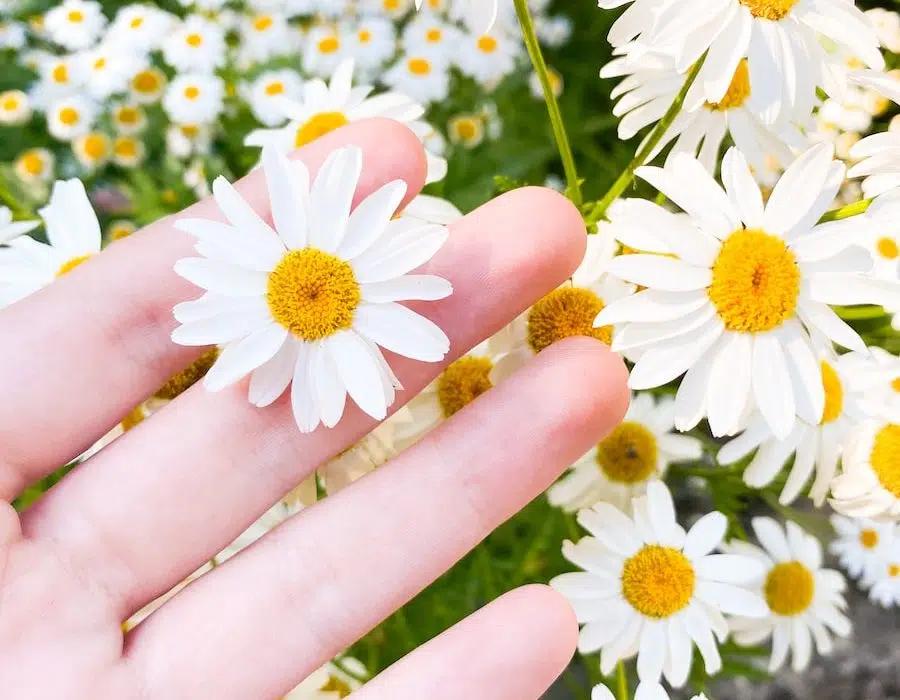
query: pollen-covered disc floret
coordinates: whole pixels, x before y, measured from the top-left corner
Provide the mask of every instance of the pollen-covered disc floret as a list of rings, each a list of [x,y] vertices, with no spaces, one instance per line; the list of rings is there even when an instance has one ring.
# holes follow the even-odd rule
[[[562,550],[567,559],[586,571],[564,574],[552,580],[551,585],[570,599],[582,626],[579,648],[583,655],[601,650],[601,671],[608,675],[619,661],[637,654],[637,671],[642,683],[655,684],[664,676],[675,688],[683,686],[689,675],[695,643],[710,675],[722,667],[716,640],[723,641],[728,629],[722,614],[738,614],[752,617],[765,615],[767,609],[761,595],[742,588],[763,575],[763,566],[752,558],[737,554],[715,554],[725,535],[727,520],[720,512],[711,513],[699,519],[687,533],[677,524],[671,494],[662,482],[655,481],[647,485],[646,494],[632,500],[633,519],[610,504],[602,503],[578,513],[578,521],[591,535],[574,544],[566,541]]]
[[[439,362],[449,350],[449,339],[435,324],[397,302],[441,299],[453,292],[449,282],[433,276],[408,274],[431,258],[447,238],[447,228],[396,215],[407,189],[401,180],[387,184],[350,211],[362,169],[362,153],[357,147],[334,150],[313,182],[305,166],[271,149],[264,149],[263,160],[274,227],[269,225],[223,178],[213,184],[214,196],[228,223],[199,219],[181,219],[174,225],[196,237],[198,257],[177,262],[177,273],[207,291],[201,298],[175,307],[175,318],[182,324],[173,332],[173,340],[184,345],[221,345],[223,351],[206,375],[205,384],[210,391],[223,389],[250,373],[249,399],[256,406],[269,406],[291,386],[291,400],[297,424],[306,433],[321,423],[331,428],[341,419],[348,394],[369,416],[384,419],[400,385],[387,364],[381,348],[422,362]]]
[[[597,328],[593,328],[593,321],[604,307],[604,301],[592,290],[573,287],[562,287],[549,294],[535,304],[528,315],[527,339],[530,346],[535,353],[541,352],[552,344],[569,337],[580,336],[593,337],[609,345],[612,340],[612,328],[608,326]]]
[[[154,397],[167,401],[173,400],[188,390],[204,378],[220,355],[219,348],[212,348],[204,353],[189,366],[172,377],[161,387],[157,390]]]
[[[493,364],[489,357],[466,356],[454,362],[441,374],[437,381],[437,396],[444,417],[449,418],[488,390],[493,386],[490,376]]]
[[[774,672],[781,668],[791,652],[793,670],[800,672],[809,666],[814,648],[820,655],[827,655],[833,649],[833,636],[845,637],[850,634],[851,626],[843,611],[847,605],[843,594],[847,583],[839,572],[822,568],[823,551],[820,541],[789,520],[784,528],[772,518],[760,517],[753,520],[753,531],[762,547],[736,540],[728,545],[728,551],[754,558],[763,567],[763,573],[753,581],[749,589],[762,595],[769,611],[766,616],[754,619],[739,615],[729,621],[735,641],[740,645],[755,646],[771,637],[773,647],[768,670]]]
[[[633,389],[650,389],[683,377],[678,390],[676,427],[686,431],[706,417],[715,436],[735,435],[747,426],[748,418],[757,412],[776,439],[787,440],[799,421],[814,426],[832,422],[838,407],[833,382],[824,382],[815,339],[820,336],[851,350],[866,351],[861,337],[832,311],[830,305],[895,304],[900,308],[900,285],[874,284],[864,252],[853,247],[858,240],[858,222],[851,219],[822,225],[816,224],[834,200],[845,168],[833,159],[833,147],[821,143],[802,154],[786,171],[765,203],[743,155],[733,148],[723,159],[721,187],[696,159],[677,153],[663,168],[641,167],[637,174],[682,208],[686,215],[673,214],[646,200],[629,206],[639,212],[623,230],[623,242],[646,253],[618,256],[609,263],[609,273],[647,289],[606,306],[595,321],[595,326],[621,325],[611,347],[622,352],[639,352],[629,381]],[[826,407],[826,389],[832,390],[831,401]]]
[[[900,424],[887,421],[871,420],[856,427],[847,440],[842,463],[842,472],[832,483],[832,506],[839,512],[851,517],[886,519],[900,517]]]

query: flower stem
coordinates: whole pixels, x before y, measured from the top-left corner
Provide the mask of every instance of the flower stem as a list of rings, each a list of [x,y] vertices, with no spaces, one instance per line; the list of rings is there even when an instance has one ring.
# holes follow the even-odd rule
[[[825,213],[818,223],[843,220],[866,212],[874,199],[869,198]]]
[[[687,77],[684,84],[671,105],[661,120],[656,125],[639,151],[607,192],[588,215],[588,220],[592,222],[599,221],[604,216],[611,205],[626,189],[633,182],[636,170],[645,164],[676,118],[681,111],[688,92],[693,85],[706,58],[705,53],[692,68]]]
[[[533,65],[541,84],[551,124],[567,180],[567,195],[576,206],[580,207],[583,202],[580,183],[572,150],[565,127],[559,105],[553,90],[548,69],[537,37],[527,0],[513,0],[527,49]]]
[[[617,700],[629,700],[629,695],[628,680],[624,662],[619,661],[617,667]]]

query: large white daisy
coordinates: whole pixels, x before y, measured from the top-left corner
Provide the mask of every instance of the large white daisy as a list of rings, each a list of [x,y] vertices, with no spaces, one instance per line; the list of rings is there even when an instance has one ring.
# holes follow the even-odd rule
[[[850,517],[896,520],[900,517],[900,424],[886,421],[870,420],[856,427],[847,439],[842,459],[842,473],[833,481],[831,503],[835,510]]]
[[[769,613],[761,618],[735,617],[729,621],[735,642],[744,646],[757,646],[772,637],[772,651],[769,666],[770,673],[779,670],[786,661],[789,651],[793,652],[792,665],[795,671],[802,671],[810,664],[814,644],[819,654],[828,655],[833,647],[832,635],[847,637],[851,631],[851,623],[844,614],[846,581],[838,571],[822,568],[822,546],[817,538],[805,532],[793,522],[787,522],[785,528],[771,518],[761,517],[753,519],[753,530],[762,547],[745,542],[731,542],[727,551],[754,558],[762,565],[763,573],[754,583],[752,591],[764,597]]]
[[[624,512],[629,512],[633,498],[643,495],[649,482],[663,478],[670,463],[697,460],[703,456],[702,442],[694,438],[674,433],[674,398],[664,397],[658,401],[648,392],[635,395],[622,423],[573,466],[570,472],[548,490],[548,499],[551,504],[570,512],[591,506],[601,501],[612,504]]]
[[[779,499],[782,504],[793,503],[813,475],[815,475],[809,496],[818,507],[823,504],[836,474],[842,449],[849,430],[868,416],[864,405],[865,393],[853,379],[851,368],[866,356],[860,353],[848,353],[839,357],[824,348],[818,353],[821,370],[821,380],[825,395],[824,408],[820,422],[815,425],[798,418],[788,436],[782,439],[775,437],[765,420],[759,414],[751,420],[746,431],[723,447],[716,458],[721,465],[733,464],[756,450],[756,454],[744,471],[744,481],[753,488],[761,489],[771,484],[793,456],[789,474]]]
[[[223,353],[204,380],[208,390],[217,391],[252,373],[248,395],[254,406],[269,406],[292,384],[291,399],[298,428],[308,433],[321,423],[332,428],[342,417],[347,394],[372,417],[383,420],[399,386],[379,347],[424,362],[440,362],[449,350],[449,339],[434,323],[396,302],[410,300],[438,300],[453,292],[449,282],[435,276],[407,274],[432,257],[447,239],[447,228],[401,218],[392,220],[406,192],[406,182],[390,182],[350,211],[362,167],[362,153],[356,146],[333,151],[313,183],[304,164],[291,161],[273,149],[264,149],[263,161],[275,227],[268,225],[222,177],[213,183],[214,196],[229,223],[183,218],[174,225],[198,238],[196,248],[202,257],[180,260],[175,272],[207,291],[204,297],[175,307],[175,318],[182,324],[173,333],[173,341],[186,345],[224,345]]]
[[[692,429],[705,415],[715,436],[732,435],[743,429],[748,415],[758,409],[776,437],[788,437],[798,416],[813,425],[820,423],[826,405],[821,370],[810,334],[817,331],[842,346],[863,352],[866,346],[857,333],[838,317],[828,304],[900,303],[898,285],[873,279],[868,273],[872,257],[856,244],[858,234],[852,220],[816,225],[831,203],[843,179],[844,166],[832,160],[832,146],[819,143],[800,156],[781,177],[766,204],[742,154],[731,148],[722,164],[723,190],[697,160],[678,154],[664,168],[643,167],[637,173],[688,213],[688,220],[649,202],[644,204],[648,246],[655,236],[666,245],[662,250],[644,247],[650,253],[615,257],[609,264],[610,273],[647,289],[610,305],[597,316],[595,326],[623,325],[615,334],[613,350],[643,351],[631,375],[630,386],[637,390],[662,386],[687,373],[676,394],[676,426],[681,430]],[[675,258],[651,253],[672,253]]]
[[[570,600],[582,628],[578,647],[584,655],[601,649],[601,671],[609,675],[618,661],[637,655],[637,671],[642,682],[657,683],[663,675],[674,687],[682,687],[689,676],[695,644],[710,675],[722,667],[717,642],[724,640],[728,628],[722,613],[763,616],[767,609],[760,596],[741,587],[762,575],[762,566],[750,556],[712,554],[722,542],[728,525],[725,516],[715,511],[703,517],[687,532],[677,524],[672,496],[662,482],[653,482],[647,486],[647,494],[633,501],[633,517],[629,517],[610,504],[602,503],[579,513],[578,522],[594,536],[563,544],[563,555],[586,572],[562,574],[550,583]]]

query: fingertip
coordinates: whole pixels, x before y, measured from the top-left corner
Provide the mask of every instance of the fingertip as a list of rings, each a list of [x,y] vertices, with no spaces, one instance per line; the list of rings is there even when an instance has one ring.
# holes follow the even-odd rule
[[[531,584],[512,591],[509,595],[515,597],[518,603],[530,614],[533,633],[543,639],[553,641],[552,649],[556,657],[552,660],[556,661],[560,670],[568,664],[576,650],[579,631],[579,627],[573,608],[565,597],[547,585]]]

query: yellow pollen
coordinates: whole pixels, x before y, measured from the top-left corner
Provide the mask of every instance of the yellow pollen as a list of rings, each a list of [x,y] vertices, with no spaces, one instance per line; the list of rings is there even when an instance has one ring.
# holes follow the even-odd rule
[[[198,33],[191,33],[186,36],[185,40],[188,45],[192,47],[200,47],[203,43],[203,36]]]
[[[776,21],[780,20],[787,16],[799,0],[738,0],[741,4],[747,7],[752,15],[757,18]]]
[[[64,263],[59,269],[56,274],[56,278],[59,278],[67,274],[85,262],[90,258],[90,255],[84,255],[75,257]]]
[[[373,37],[371,31],[363,29],[358,32],[358,39],[360,43],[365,44],[369,43]]]
[[[87,135],[82,142],[82,152],[92,160],[98,160],[105,157],[108,153],[109,143],[105,135],[96,133]]]
[[[883,237],[877,241],[876,248],[877,251],[880,256],[886,259],[893,260],[900,256],[900,248],[897,243],[893,238]]]
[[[107,60],[105,57],[101,57],[94,62],[93,67],[96,70],[102,70],[106,68],[107,64]]]
[[[154,70],[148,70],[142,71],[135,75],[132,82],[132,86],[135,91],[144,94],[151,94],[156,92],[161,87],[161,79]]]
[[[72,126],[78,123],[80,119],[79,113],[75,108],[69,107],[63,107],[58,114],[59,121],[65,125]]]
[[[800,274],[795,257],[782,239],[759,230],[748,229],[735,232],[725,240],[712,269],[713,279],[707,293],[727,329],[734,332],[756,333],[769,331],[779,327],[795,313],[800,290]]]
[[[891,387],[894,392],[900,393],[900,377],[896,377],[891,383]]]
[[[137,108],[131,107],[121,107],[116,114],[116,118],[119,123],[127,125],[132,125],[137,124],[140,120],[140,112]]]
[[[196,137],[199,133],[199,126],[191,124],[185,124],[181,125],[180,129],[183,135],[189,138]]]
[[[337,698],[342,699],[347,697],[351,694],[352,690],[348,684],[342,680],[332,675],[330,675],[328,681],[318,690],[323,693],[337,693]]]
[[[138,153],[138,147],[137,142],[133,139],[125,137],[120,137],[115,140],[113,148],[115,154],[120,157],[128,159],[136,157]]]
[[[51,75],[52,79],[57,83],[67,83],[69,80],[68,67],[64,64],[59,64],[53,68]]]
[[[572,336],[587,336],[595,338],[609,345],[612,339],[612,328],[608,326],[597,328],[593,328],[593,321],[606,304],[592,291],[576,287],[562,287],[552,292],[537,302],[532,308],[527,317],[527,343],[537,354],[554,343]]]
[[[472,118],[460,118],[454,122],[453,126],[457,134],[462,141],[471,141],[477,139],[480,132],[478,122]]]
[[[337,52],[340,47],[340,40],[334,36],[330,36],[324,38],[319,41],[318,46],[320,53],[325,54],[331,54]]]
[[[197,87],[192,85],[186,87],[183,94],[187,99],[192,100],[196,100],[200,95],[200,89]]]
[[[693,595],[695,586],[695,571],[689,560],[677,549],[655,545],[646,545],[624,563],[622,578],[622,592],[625,599],[633,608],[646,617],[657,619],[668,618],[685,608],[689,603]]]
[[[437,396],[444,417],[449,418],[459,411],[493,386],[490,376],[493,366],[492,361],[486,357],[465,356],[453,362],[440,376],[437,383]]]
[[[84,21],[84,15],[81,11],[73,10],[68,13],[68,20],[73,23],[80,23]]]
[[[400,0],[383,0],[383,6],[385,10],[391,11],[395,11],[399,9],[400,5]]]
[[[169,379],[154,395],[157,398],[172,401],[203,379],[219,357],[219,348],[211,348],[189,366]]]
[[[874,549],[877,545],[879,541],[879,537],[877,531],[870,529],[865,529],[860,531],[859,539],[862,546],[867,549]]]
[[[44,170],[44,162],[40,155],[33,151],[28,151],[21,156],[20,161],[22,167],[28,175],[36,176],[40,175]]]
[[[294,335],[309,342],[323,339],[339,331],[349,329],[352,325],[356,310],[362,299],[360,287],[349,264],[330,254],[317,249],[309,248],[289,252],[268,277],[266,299],[273,318]]]
[[[426,36],[426,41],[430,43],[437,43],[441,41],[442,37],[442,31],[438,28],[432,28],[427,31]]]
[[[285,89],[283,82],[279,81],[274,81],[265,86],[265,90],[266,95],[271,96],[279,95],[284,93]]]
[[[142,406],[139,405],[124,418],[120,424],[123,432],[127,432],[131,430],[141,423],[146,417]]]
[[[769,573],[764,584],[764,594],[771,611],[780,616],[794,616],[800,614],[809,608],[814,596],[815,586],[814,576],[807,567],[797,561],[778,563]]]
[[[825,361],[821,361],[821,370],[825,396],[825,403],[823,415],[821,423],[824,425],[833,421],[840,417],[843,411],[844,395],[843,387],[839,376],[833,367]]]
[[[493,37],[489,35],[482,35],[477,41],[477,46],[480,51],[490,54],[496,51],[499,45],[497,40]]]
[[[2,103],[2,109],[5,111],[16,111],[20,105],[20,101],[18,97],[14,96],[7,96]]]
[[[409,72],[415,75],[424,76],[430,74],[432,69],[431,64],[426,58],[411,58],[408,62],[408,68]]]
[[[658,445],[654,434],[643,425],[632,421],[627,421],[615,428],[612,433],[597,445],[596,463],[610,481],[625,484],[634,484],[646,481],[656,470],[658,458]]]
[[[143,25],[144,21],[144,17],[137,17],[132,19],[129,25],[131,29],[138,29]]]
[[[870,463],[881,485],[896,498],[900,498],[900,424],[889,423],[880,429],[876,435],[870,457]]]
[[[705,104],[706,108],[715,111],[726,111],[743,106],[751,94],[749,69],[747,59],[742,59],[737,68],[728,89],[726,93],[719,102]]]
[[[295,147],[301,147],[308,144],[325,135],[349,123],[349,121],[343,113],[339,112],[323,112],[315,115],[297,129],[295,140]]]
[[[900,576],[900,565],[896,564],[891,564],[888,568],[888,575],[893,578]]]
[[[263,15],[256,18],[253,24],[255,30],[261,32],[265,31],[272,27],[274,23],[272,17]]]

